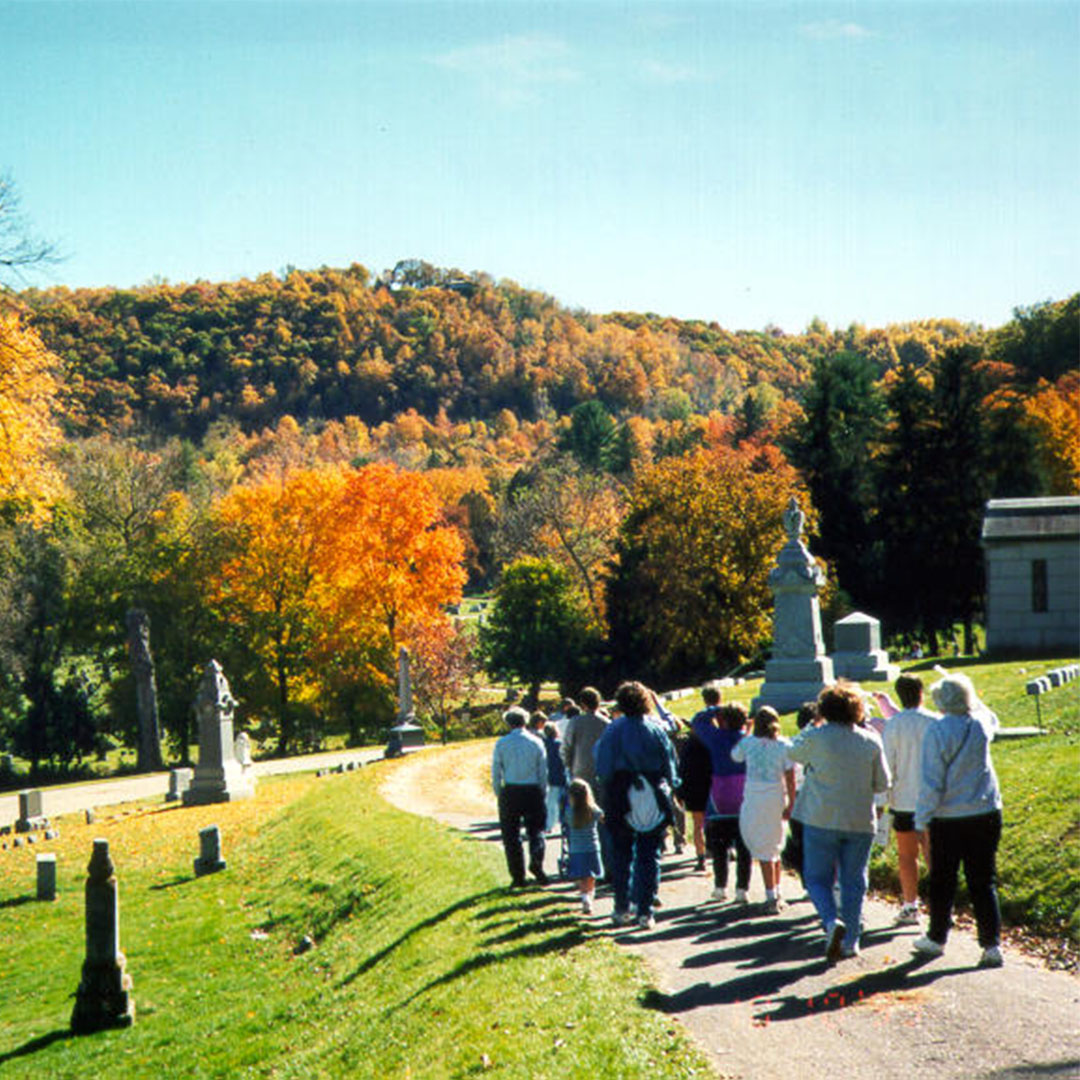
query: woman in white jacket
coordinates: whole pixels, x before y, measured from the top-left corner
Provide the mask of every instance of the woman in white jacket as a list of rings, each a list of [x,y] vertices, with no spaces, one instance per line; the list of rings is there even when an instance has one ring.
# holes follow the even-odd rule
[[[999,725],[997,717],[980,702],[970,679],[962,674],[948,674],[931,688],[932,699],[945,715],[928,728],[923,744],[920,785],[915,814],[915,829],[930,829],[930,920],[926,935],[914,941],[915,952],[928,956],[941,956],[948,936],[961,863],[976,920],[982,967],[1000,967],[1003,961],[1000,949],[1000,914],[996,882],[996,855],[1002,828],[1002,798],[990,754],[990,744]]]

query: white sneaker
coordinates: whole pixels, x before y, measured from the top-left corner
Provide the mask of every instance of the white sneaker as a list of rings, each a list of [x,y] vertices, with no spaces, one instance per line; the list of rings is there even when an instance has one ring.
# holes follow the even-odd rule
[[[592,898],[588,895],[583,895],[581,898],[581,904],[582,912],[587,915],[592,913],[593,907],[593,903]]]
[[[860,947],[857,942],[851,945],[845,944],[841,946],[840,953],[841,958],[853,958],[858,956],[860,952]]]
[[[640,928],[649,930],[654,928],[655,924],[655,919],[652,913],[638,917],[637,922],[637,926]]]
[[[775,896],[770,898],[766,898],[764,910],[766,914],[779,914],[786,906],[779,896]]]
[[[748,903],[748,893],[746,889],[741,889],[737,888],[735,892],[735,898],[734,896],[735,903],[744,904]]]
[[[945,946],[924,935],[915,940],[912,944],[913,951],[922,955],[929,957],[937,957],[943,955]]]
[[[901,909],[895,921],[895,925],[900,926],[919,925],[920,921],[920,917],[919,910],[917,905],[904,905]]]
[[[614,912],[611,918],[612,924],[617,927],[622,927],[630,925],[634,920],[634,916],[629,912]]]
[[[712,899],[719,902],[724,903],[727,901],[727,894],[726,889],[718,887],[712,891]]]
[[[1003,956],[1001,952],[1000,947],[995,945],[984,949],[978,964],[979,968],[997,968],[1003,966]]]

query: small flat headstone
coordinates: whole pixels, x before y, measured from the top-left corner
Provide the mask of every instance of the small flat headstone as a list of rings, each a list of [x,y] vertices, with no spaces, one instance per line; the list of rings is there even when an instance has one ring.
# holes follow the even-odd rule
[[[58,830],[54,829],[49,829],[45,831],[44,838],[46,840],[54,840],[58,838],[59,834]]]
[[[85,810],[85,823],[88,825],[94,824],[96,820],[96,816],[95,812],[91,807]]]
[[[1055,688],[1059,687],[1063,684],[1064,680],[1060,669],[1054,669],[1049,672],[1047,676],[1050,682],[1051,687]]]
[[[23,845],[23,840],[19,837],[15,837],[12,843],[12,848],[21,848]]]

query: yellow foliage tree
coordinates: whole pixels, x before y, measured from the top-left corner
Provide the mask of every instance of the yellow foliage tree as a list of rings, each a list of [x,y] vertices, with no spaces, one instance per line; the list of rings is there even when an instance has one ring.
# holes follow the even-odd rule
[[[16,311],[0,309],[0,502],[29,517],[42,517],[60,489],[60,477],[49,455],[60,437],[56,423],[58,386],[56,371],[58,361],[44,346],[35,332],[23,326]]]
[[[1025,411],[1028,421],[1038,435],[1040,455],[1051,494],[1067,495],[1080,493],[1080,373],[1073,372],[1061,377],[1054,385],[1042,383],[1038,392],[1025,402]]]

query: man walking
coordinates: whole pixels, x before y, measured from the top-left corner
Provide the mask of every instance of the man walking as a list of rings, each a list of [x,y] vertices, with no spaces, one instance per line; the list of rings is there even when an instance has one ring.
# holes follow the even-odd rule
[[[492,760],[492,785],[497,797],[502,844],[513,887],[523,887],[526,883],[524,858],[520,834],[522,823],[526,830],[529,849],[529,870],[538,883],[546,884],[548,880],[544,872],[547,777],[547,756],[543,741],[527,729],[529,714],[521,707],[512,707],[504,713],[504,720],[511,730],[496,742]]]

